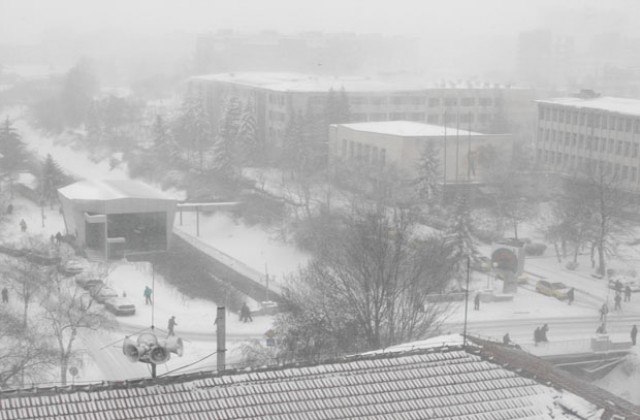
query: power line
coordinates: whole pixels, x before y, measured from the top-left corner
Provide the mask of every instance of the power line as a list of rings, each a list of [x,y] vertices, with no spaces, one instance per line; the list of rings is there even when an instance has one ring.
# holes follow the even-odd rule
[[[172,373],[185,368],[189,367],[202,361],[218,353],[217,351],[216,351],[205,356],[198,360],[188,364],[171,370],[159,375],[161,377]]]

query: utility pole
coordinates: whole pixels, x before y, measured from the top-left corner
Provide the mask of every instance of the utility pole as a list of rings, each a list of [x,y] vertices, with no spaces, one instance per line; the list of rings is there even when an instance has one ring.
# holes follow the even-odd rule
[[[225,345],[226,326],[225,315],[225,307],[217,307],[217,317],[215,322],[217,327],[217,372],[222,374],[225,370],[225,354],[226,350]]]
[[[467,327],[468,305],[469,287],[470,265],[470,258],[468,255],[467,260],[467,277],[466,281],[465,300],[465,306],[464,323],[463,342],[463,346],[466,346],[467,342]]]
[[[444,205],[446,193],[445,192],[446,188],[447,168],[447,113],[446,108],[443,115],[444,134],[444,138],[443,142],[444,144],[443,151],[444,149],[443,164],[443,177],[442,200]]]

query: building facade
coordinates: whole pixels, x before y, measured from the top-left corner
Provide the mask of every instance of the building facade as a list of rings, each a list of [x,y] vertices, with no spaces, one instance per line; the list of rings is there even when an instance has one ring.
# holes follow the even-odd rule
[[[538,121],[536,145],[537,160],[546,170],[557,173],[570,175],[582,172],[590,168],[598,167],[616,176],[621,187],[630,191],[637,191],[640,178],[640,100],[624,98],[602,97],[584,93],[578,97],[562,98],[536,101],[538,105]]]
[[[349,107],[349,122],[386,121],[406,120],[436,125],[458,126],[467,130],[496,133],[514,132],[529,125],[535,118],[535,106],[533,102],[532,91],[496,85],[472,83],[451,83],[431,84],[391,82],[358,77],[332,77],[285,73],[236,73],[193,77],[188,84],[188,94],[201,100],[206,106],[214,124],[220,119],[225,98],[236,97],[243,101],[252,103],[256,114],[258,141],[268,150],[281,146],[289,122],[295,114],[322,118],[331,89],[338,95],[343,89],[347,96]]]
[[[418,163],[427,144],[432,143],[437,152],[441,167],[443,184],[478,183],[483,175],[477,161],[478,149],[483,146],[492,146],[502,154],[510,156],[512,149],[512,136],[507,134],[486,134],[409,121],[387,121],[331,125],[330,129],[329,144],[329,163],[342,162],[360,164],[367,164],[379,167],[394,166],[403,178],[409,179],[417,177]]]

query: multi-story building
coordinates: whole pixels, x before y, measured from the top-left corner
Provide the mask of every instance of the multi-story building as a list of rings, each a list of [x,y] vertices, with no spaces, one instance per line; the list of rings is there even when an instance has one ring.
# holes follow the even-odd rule
[[[538,105],[538,122],[536,148],[537,159],[546,169],[556,173],[569,174],[578,173],[589,168],[599,167],[612,174],[616,174],[623,188],[634,191],[638,190],[640,163],[640,100],[634,99],[610,97],[600,97],[588,91],[584,91],[576,97],[561,98],[536,101]]]
[[[467,82],[431,84],[415,82],[393,82],[360,77],[334,77],[289,73],[227,73],[194,77],[188,81],[189,94],[200,98],[206,104],[213,123],[220,120],[224,99],[234,96],[244,102],[252,101],[256,114],[258,140],[269,150],[277,149],[282,143],[288,123],[295,114],[320,117],[324,113],[330,90],[340,93],[343,89],[348,98],[349,110],[348,122],[407,120],[484,132],[503,133],[516,131],[534,119],[535,109],[531,91],[507,86]]]
[[[438,155],[442,173],[442,182],[449,184],[478,183],[483,175],[477,161],[478,149],[483,146],[490,146],[503,155],[510,156],[512,149],[512,136],[508,134],[492,134],[488,135],[459,129],[448,129],[444,127],[409,121],[384,121],[331,125],[329,140],[329,162],[372,165],[378,167],[393,166],[402,178],[411,179],[417,176],[418,163],[427,144],[431,143]]]

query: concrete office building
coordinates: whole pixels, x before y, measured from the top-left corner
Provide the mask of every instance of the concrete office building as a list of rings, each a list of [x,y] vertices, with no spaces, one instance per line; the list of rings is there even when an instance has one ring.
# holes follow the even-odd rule
[[[346,124],[336,124],[330,126],[329,157],[330,162],[340,161],[374,165],[381,167],[394,166],[404,178],[409,179],[417,177],[417,168],[422,152],[428,143],[433,143],[439,152],[439,159],[443,173],[442,180],[448,184],[479,183],[482,176],[481,169],[477,164],[477,151],[482,146],[492,146],[501,153],[509,156],[512,152],[512,136],[508,134],[484,134],[464,130],[446,129],[445,137],[445,127],[407,121],[387,121]],[[446,168],[446,180],[444,174]]]
[[[546,169],[555,173],[571,175],[583,171],[590,167],[600,167],[617,176],[623,188],[630,191],[638,191],[640,163],[640,100],[634,99],[610,97],[600,97],[588,91],[583,91],[580,96],[536,101],[538,106],[538,122],[536,146],[537,160]]]
[[[535,108],[531,90],[496,85],[468,82],[431,84],[416,82],[396,82],[357,77],[334,77],[289,73],[227,73],[195,77],[189,80],[188,87],[190,95],[201,99],[206,105],[213,122],[220,120],[224,98],[237,97],[244,102],[250,101],[255,105],[258,139],[267,151],[281,147],[288,121],[296,114],[322,116],[330,90],[340,92],[343,88],[348,97],[350,113],[349,122],[408,120],[436,125],[446,125],[475,131],[499,133],[514,132],[535,120]]]

